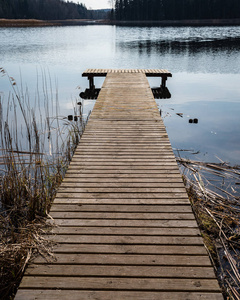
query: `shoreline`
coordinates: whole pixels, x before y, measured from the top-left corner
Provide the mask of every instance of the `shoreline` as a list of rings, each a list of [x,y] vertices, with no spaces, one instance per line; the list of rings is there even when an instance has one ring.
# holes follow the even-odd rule
[[[192,20],[175,20],[153,21],[128,21],[106,20],[102,20],[80,19],[56,20],[48,20],[26,19],[0,19],[0,27],[38,27],[61,26],[65,26],[98,25],[104,25],[127,26],[158,26],[162,27],[171,26],[193,26],[191,27],[198,26],[240,26],[240,19],[214,19]]]
[[[114,25],[125,26],[164,26],[162,27],[171,26],[193,26],[191,27],[198,26],[239,26],[240,24],[240,19],[207,19],[197,20],[193,19],[195,20],[173,20],[153,21],[110,21],[110,23]]]

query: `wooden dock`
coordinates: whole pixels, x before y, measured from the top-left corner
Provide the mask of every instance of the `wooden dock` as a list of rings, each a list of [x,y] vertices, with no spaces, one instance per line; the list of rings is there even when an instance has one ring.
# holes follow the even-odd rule
[[[201,300],[219,300],[223,298],[210,261],[205,248],[187,196],[171,146],[145,73],[134,70],[122,72],[108,70],[104,83],[84,133],[51,209],[50,214],[58,226],[54,231],[52,239],[59,244],[55,247],[56,262],[48,263],[39,256],[27,269],[15,299],[20,300],[40,299],[103,300]],[[83,74],[97,74],[97,70],[88,71]]]

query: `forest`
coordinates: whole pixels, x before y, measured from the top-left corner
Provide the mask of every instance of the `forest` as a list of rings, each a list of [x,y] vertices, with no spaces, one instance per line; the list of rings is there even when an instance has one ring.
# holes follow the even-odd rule
[[[208,19],[227,19],[240,18],[240,0],[115,0],[115,18],[118,20],[136,20],[140,21],[149,20],[153,21],[162,20],[175,20]]]
[[[84,5],[79,3],[77,4],[69,1],[57,0],[0,0],[0,18],[13,19],[29,19],[52,20],[77,19],[83,19],[88,18],[91,14]]]

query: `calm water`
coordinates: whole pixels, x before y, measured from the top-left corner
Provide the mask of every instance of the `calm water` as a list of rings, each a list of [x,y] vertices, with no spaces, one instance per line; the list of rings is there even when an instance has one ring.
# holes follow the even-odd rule
[[[57,86],[61,111],[62,115],[72,114],[72,102],[78,100],[79,85],[83,91],[88,85],[87,79],[81,77],[81,73],[87,68],[165,68],[172,72],[173,78],[169,79],[167,85],[173,97],[168,100],[158,100],[157,102],[162,114],[173,148],[191,150],[191,152],[181,152],[182,156],[186,155],[192,158],[208,161],[218,161],[218,157],[233,164],[240,164],[240,27],[205,27],[199,28],[151,27],[82,26],[77,27],[27,28],[0,28],[0,65],[18,82],[22,81],[23,89],[27,86],[30,94],[30,101],[34,102],[37,84],[40,84],[43,73],[50,74],[53,86]],[[0,91],[6,100],[10,87],[6,77],[0,77]],[[92,109],[93,101],[85,101],[86,111]],[[150,84],[154,86],[159,85],[160,79],[151,79]],[[189,118],[198,118],[198,124],[189,124]],[[96,85],[101,86],[103,80],[97,79]],[[183,113],[181,118],[175,113]]]

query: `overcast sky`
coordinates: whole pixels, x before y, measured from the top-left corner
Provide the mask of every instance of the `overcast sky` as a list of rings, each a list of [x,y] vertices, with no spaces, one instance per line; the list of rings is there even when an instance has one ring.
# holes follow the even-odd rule
[[[71,0],[72,2],[79,3],[77,2],[85,4],[85,5],[89,10],[89,8],[96,9],[101,9],[110,8],[111,6],[109,2],[111,1],[108,0]]]

